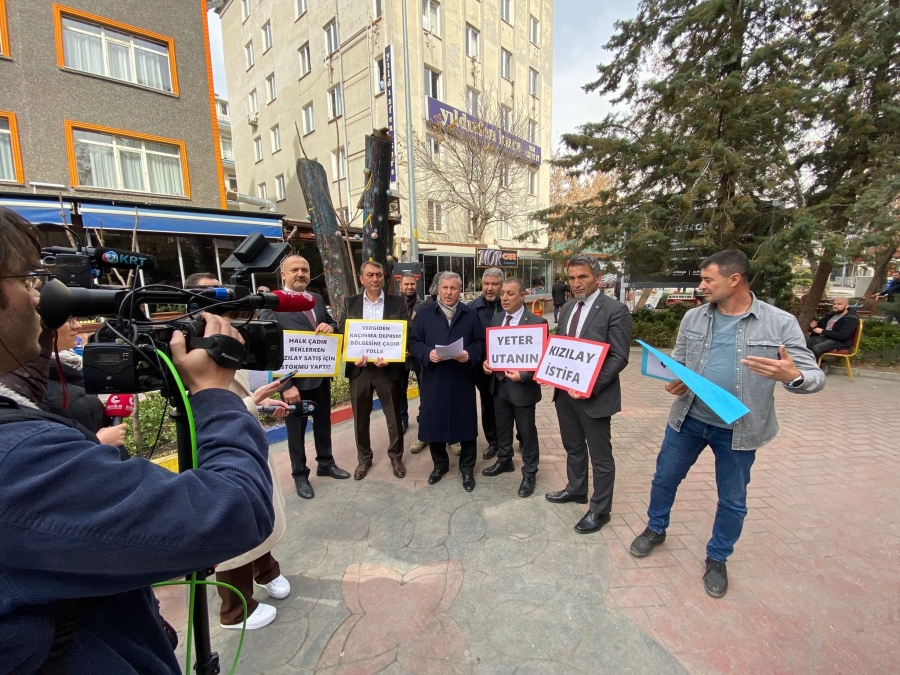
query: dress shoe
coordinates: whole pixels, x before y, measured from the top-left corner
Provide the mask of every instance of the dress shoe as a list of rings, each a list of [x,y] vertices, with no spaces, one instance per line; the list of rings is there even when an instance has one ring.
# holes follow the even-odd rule
[[[401,478],[405,477],[406,473],[406,469],[401,459],[391,459],[391,462],[393,473],[397,478]]]
[[[461,452],[461,443],[453,443],[448,445],[448,451],[455,456],[459,456]]]
[[[462,482],[464,489],[468,492],[472,492],[475,487],[475,480],[473,474],[469,473],[467,474],[463,474],[462,478]]]
[[[630,552],[634,557],[641,558],[648,556],[654,547],[664,542],[666,538],[665,532],[658,533],[647,527],[639,536],[635,538],[630,547]]]
[[[434,469],[429,475],[428,479],[428,483],[433,485],[440,481],[447,472],[446,470],[438,469]]]
[[[533,493],[535,488],[535,476],[524,476],[518,490],[518,496],[524,498],[530,497]]]
[[[507,460],[497,460],[494,464],[486,468],[482,471],[482,475],[487,476],[496,476],[508,472],[514,472],[515,468],[512,462]]]
[[[582,504],[587,504],[587,495],[573,495],[562,489],[561,491],[546,493],[545,498],[552,503],[565,503],[572,502]]]
[[[421,452],[424,448],[428,446],[428,442],[417,440],[412,445],[410,449],[411,454],[417,454]]]
[[[590,533],[598,531],[606,524],[610,522],[610,514],[597,514],[589,511],[575,526],[576,532],[583,533]]]
[[[498,446],[489,446],[483,453],[483,459],[488,460],[486,459],[491,459],[497,456],[499,450]]]
[[[706,571],[703,578],[706,592],[712,597],[717,598],[721,598],[726,594],[728,586],[726,563],[715,560],[711,558],[706,558]]]
[[[371,467],[371,462],[366,462],[359,464],[355,471],[353,476],[355,480],[361,480],[366,477],[368,472]]]
[[[408,421],[402,421],[402,433],[404,436],[407,432],[409,426]]]
[[[309,481],[305,478],[301,478],[299,479],[295,479],[295,485],[298,496],[304,499],[314,499],[314,492]]]
[[[324,466],[320,465],[317,467],[316,476],[329,477],[336,479],[347,479],[350,477],[350,473],[340,468],[335,464],[334,464]]]

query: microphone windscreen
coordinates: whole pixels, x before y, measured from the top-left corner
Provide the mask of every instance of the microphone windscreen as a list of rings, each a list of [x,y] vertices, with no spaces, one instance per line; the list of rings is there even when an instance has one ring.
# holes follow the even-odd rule
[[[297,292],[280,290],[276,290],[264,295],[274,295],[278,300],[278,304],[274,311],[281,312],[300,312],[310,310],[314,308],[316,303],[314,296],[306,292]]]
[[[106,417],[128,417],[132,414],[134,407],[134,395],[130,394],[114,394],[109,396],[106,403]]]

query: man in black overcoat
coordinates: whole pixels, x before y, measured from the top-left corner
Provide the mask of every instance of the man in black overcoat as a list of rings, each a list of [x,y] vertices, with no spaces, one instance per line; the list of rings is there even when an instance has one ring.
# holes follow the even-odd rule
[[[449,469],[448,443],[461,443],[459,466],[465,489],[470,492],[476,487],[473,472],[476,461],[477,419],[475,388],[475,369],[480,367],[484,351],[484,332],[475,311],[460,301],[462,281],[458,274],[446,271],[440,275],[437,300],[419,308],[411,330],[409,351],[422,367],[420,386],[421,393],[419,439],[430,444],[434,468],[428,479],[429,485],[438,482]],[[449,346],[462,338],[462,352],[452,358],[441,358],[436,351],[436,345]]]
[[[499,451],[497,462],[481,471],[486,477],[514,471],[513,456],[513,428],[514,422],[521,436],[523,466],[522,471],[523,478],[517,494],[522,498],[533,495],[539,459],[539,443],[535,417],[536,405],[542,399],[541,386],[533,379],[534,371],[492,370],[487,360],[483,365],[484,372],[490,376],[490,388],[495,408]],[[492,326],[548,325],[546,320],[533,314],[525,307],[526,285],[522,279],[513,277],[503,281],[500,293],[502,311],[493,318]]]
[[[587,255],[578,254],[570,258],[567,269],[573,299],[566,304],[560,314],[556,335],[572,337],[609,344],[608,353],[590,395],[585,397],[573,391],[556,388],[554,396],[562,441],[567,454],[567,470],[568,484],[564,490],[546,494],[546,500],[555,503],[574,502],[588,504],[588,456],[593,469],[593,492],[588,513],[575,525],[578,533],[596,532],[610,520],[615,476],[615,466],[611,442],[611,416],[621,410],[621,398],[619,374],[627,365],[632,338],[632,316],[624,304],[604,294],[600,288],[601,270],[597,260]]]
[[[499,299],[500,289],[505,275],[501,269],[494,267],[485,270],[482,277],[482,294],[467,305],[476,310],[479,320],[484,331],[491,325],[494,318],[497,314],[502,312]],[[498,450],[497,432],[494,406],[490,386],[491,378],[479,367],[476,371],[476,383],[479,393],[481,408],[481,418],[482,428],[488,445],[483,454],[483,459],[490,459],[496,457]]]

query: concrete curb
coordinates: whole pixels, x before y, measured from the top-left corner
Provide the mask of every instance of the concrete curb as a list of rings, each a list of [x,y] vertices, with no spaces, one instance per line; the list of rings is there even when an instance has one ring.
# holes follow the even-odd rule
[[[853,373],[854,377],[859,377],[900,382],[900,373],[853,368]],[[842,364],[836,363],[831,366],[827,376],[847,377],[846,369]]]

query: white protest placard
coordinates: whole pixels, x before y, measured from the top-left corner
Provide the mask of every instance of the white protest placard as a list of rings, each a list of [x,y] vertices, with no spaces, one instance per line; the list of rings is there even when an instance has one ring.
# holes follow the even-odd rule
[[[535,381],[562,389],[575,391],[587,397],[592,390],[608,352],[609,344],[569,337],[551,336],[534,378]]]
[[[277,373],[284,374],[297,371],[297,377],[333,377],[337,375],[340,361],[342,338],[340,334],[328,334],[303,331],[284,330],[284,357],[282,367]]]
[[[487,327],[487,346],[486,359],[489,367],[493,370],[537,371],[547,340],[547,324],[538,325]]]
[[[400,320],[373,320],[347,319],[345,327],[344,354],[345,360],[355,361],[365,355],[371,360],[383,358],[385,362],[404,362],[406,358],[406,343],[408,322]]]

